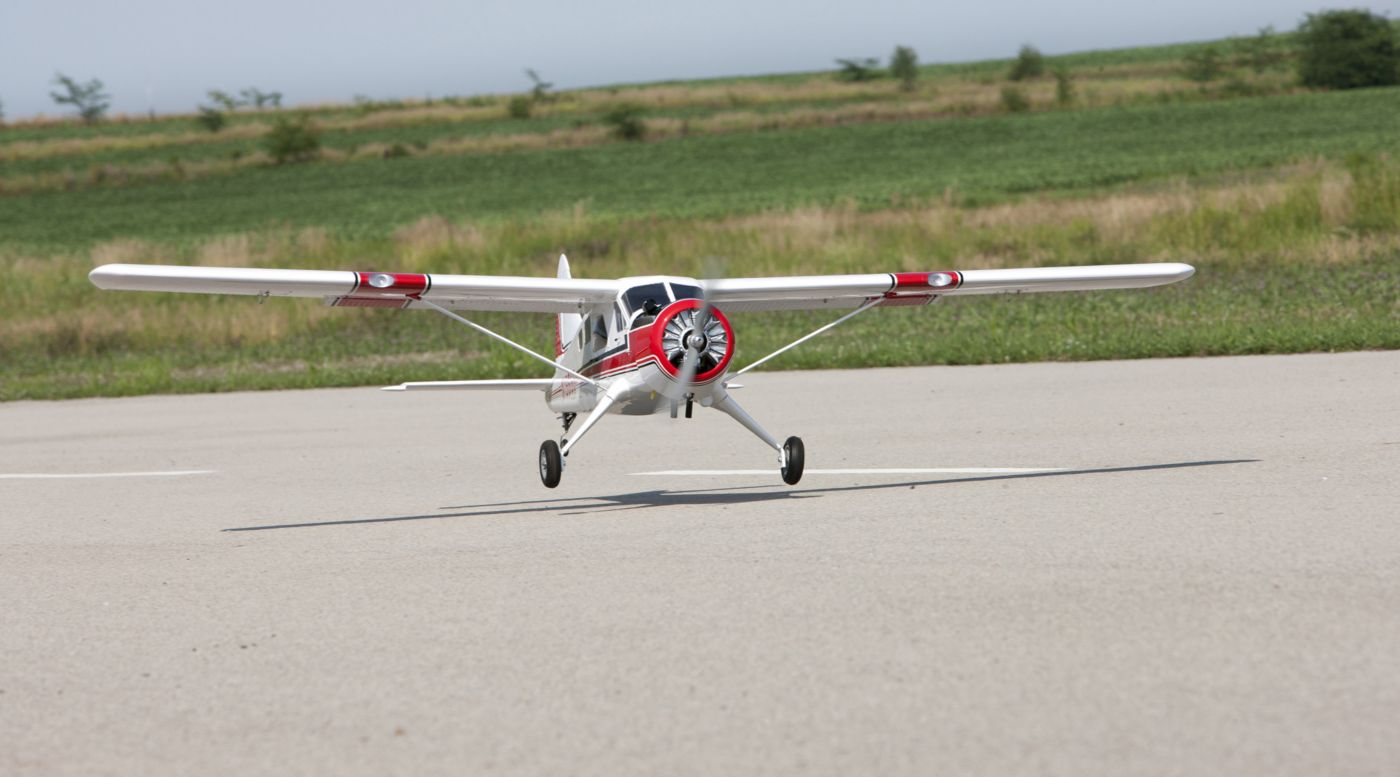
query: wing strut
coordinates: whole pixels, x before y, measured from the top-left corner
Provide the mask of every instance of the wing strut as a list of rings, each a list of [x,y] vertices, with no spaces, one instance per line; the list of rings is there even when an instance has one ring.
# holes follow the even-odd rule
[[[600,386],[597,382],[544,356],[493,331],[471,321],[447,309],[419,296],[413,296],[416,301],[475,330],[501,342],[525,354],[594,386]]]
[[[753,369],[763,363],[833,328],[855,316],[872,308],[884,301],[884,297],[876,297],[866,302],[862,306],[819,328],[737,371],[730,377],[736,377]]]

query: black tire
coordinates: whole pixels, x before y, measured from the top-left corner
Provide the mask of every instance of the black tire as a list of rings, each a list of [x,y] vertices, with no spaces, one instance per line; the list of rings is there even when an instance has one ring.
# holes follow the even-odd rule
[[[549,488],[554,488],[560,483],[562,472],[562,458],[558,444],[552,440],[547,440],[541,445],[539,453],[539,467],[542,483]]]
[[[787,439],[783,447],[785,455],[786,465],[781,470],[782,480],[789,485],[796,485],[801,479],[804,469],[805,449],[802,441],[799,437],[793,436]]]

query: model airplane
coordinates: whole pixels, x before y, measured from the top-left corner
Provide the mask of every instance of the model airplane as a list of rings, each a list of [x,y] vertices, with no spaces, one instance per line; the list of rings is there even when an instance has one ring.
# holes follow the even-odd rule
[[[944,296],[956,295],[1151,287],[1184,280],[1194,274],[1191,265],[1172,263],[700,280],[673,276],[630,277],[613,280],[572,278],[566,258],[561,255],[556,278],[110,264],[95,268],[88,277],[99,289],[239,294],[263,297],[320,297],[333,307],[424,308],[441,313],[551,366],[553,378],[405,383],[387,390],[539,390],[564,425],[560,440],[546,440],[539,449],[539,472],[545,487],[557,487],[567,458],[579,441],[605,414],[646,415],[668,410],[675,418],[682,403],[688,419],[696,403],[728,414],[778,453],[779,472],[785,484],[798,484],[804,469],[804,446],[796,435],[781,443],[738,405],[728,391],[734,378],[861,313],[882,306],[927,305]],[[854,310],[735,372],[729,372],[737,341],[726,313],[820,308]],[[459,315],[456,311],[534,311],[556,314],[555,358],[551,359]],[[578,414],[588,414],[575,426]]]

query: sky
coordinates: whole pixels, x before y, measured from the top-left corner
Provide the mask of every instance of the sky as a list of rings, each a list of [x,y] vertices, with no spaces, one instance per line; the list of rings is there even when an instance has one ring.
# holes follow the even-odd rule
[[[58,71],[82,81],[100,77],[112,97],[112,112],[190,112],[211,88],[235,91],[250,86],[283,92],[287,105],[350,101],[357,94],[378,99],[526,91],[530,84],[522,70],[532,67],[559,89],[634,82],[831,69],[835,57],[887,57],[895,45],[913,46],[922,62],[950,62],[1012,56],[1022,43],[1032,43],[1047,54],[1179,42],[1253,33],[1265,25],[1289,31],[1309,12],[1360,3],[1293,0],[980,0],[854,0],[835,4],[784,0],[587,0],[583,1],[319,0],[3,0],[0,4],[0,102],[8,119],[65,113],[47,96]],[[1381,0],[1368,5],[1374,12],[1395,16],[1400,0]]]

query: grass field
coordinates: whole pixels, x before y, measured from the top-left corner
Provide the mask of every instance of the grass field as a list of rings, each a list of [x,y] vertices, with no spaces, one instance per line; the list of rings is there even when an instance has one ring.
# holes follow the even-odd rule
[[[518,133],[496,99],[398,103],[376,110],[328,105],[316,114],[328,126],[339,122],[343,149],[412,137],[425,146],[400,159],[333,157],[327,161],[271,168],[252,164],[180,180],[157,178],[0,195],[0,399],[312,386],[541,374],[541,367],[429,313],[328,309],[313,302],[98,292],[85,280],[93,265],[113,261],[551,275],[555,256],[566,250],[580,274],[702,273],[715,266],[730,276],[1183,260],[1199,274],[1181,286],[1142,292],[953,299],[931,308],[874,311],[772,363],[774,368],[998,362],[1400,347],[1400,89],[1297,93],[1278,74],[1265,74],[1269,96],[1147,85],[1171,76],[1182,55],[1203,44],[1064,57],[1099,84],[1132,82],[1117,105],[1082,98],[1073,105],[1017,114],[916,117],[871,114],[869,120],[794,128],[781,122],[736,125],[721,132],[663,133],[650,143],[592,142],[576,147],[437,153],[442,139]],[[799,112],[901,104],[891,85],[834,84],[826,74],[649,85],[565,95],[529,120],[529,133],[584,132],[602,108],[627,96],[654,106],[652,116],[704,126],[738,110],[793,118]],[[149,137],[188,134],[188,118],[84,127],[22,124],[0,132],[0,185],[49,165],[143,163],[175,149],[220,159],[231,144],[254,144],[263,116],[239,116],[231,135],[148,145]],[[754,359],[830,319],[825,313],[738,316],[740,363]],[[926,68],[928,100],[1000,89],[1004,62]],[[553,332],[546,316],[481,315],[483,321],[544,350]],[[1083,72],[1076,87],[1087,93],[1095,81]]]

